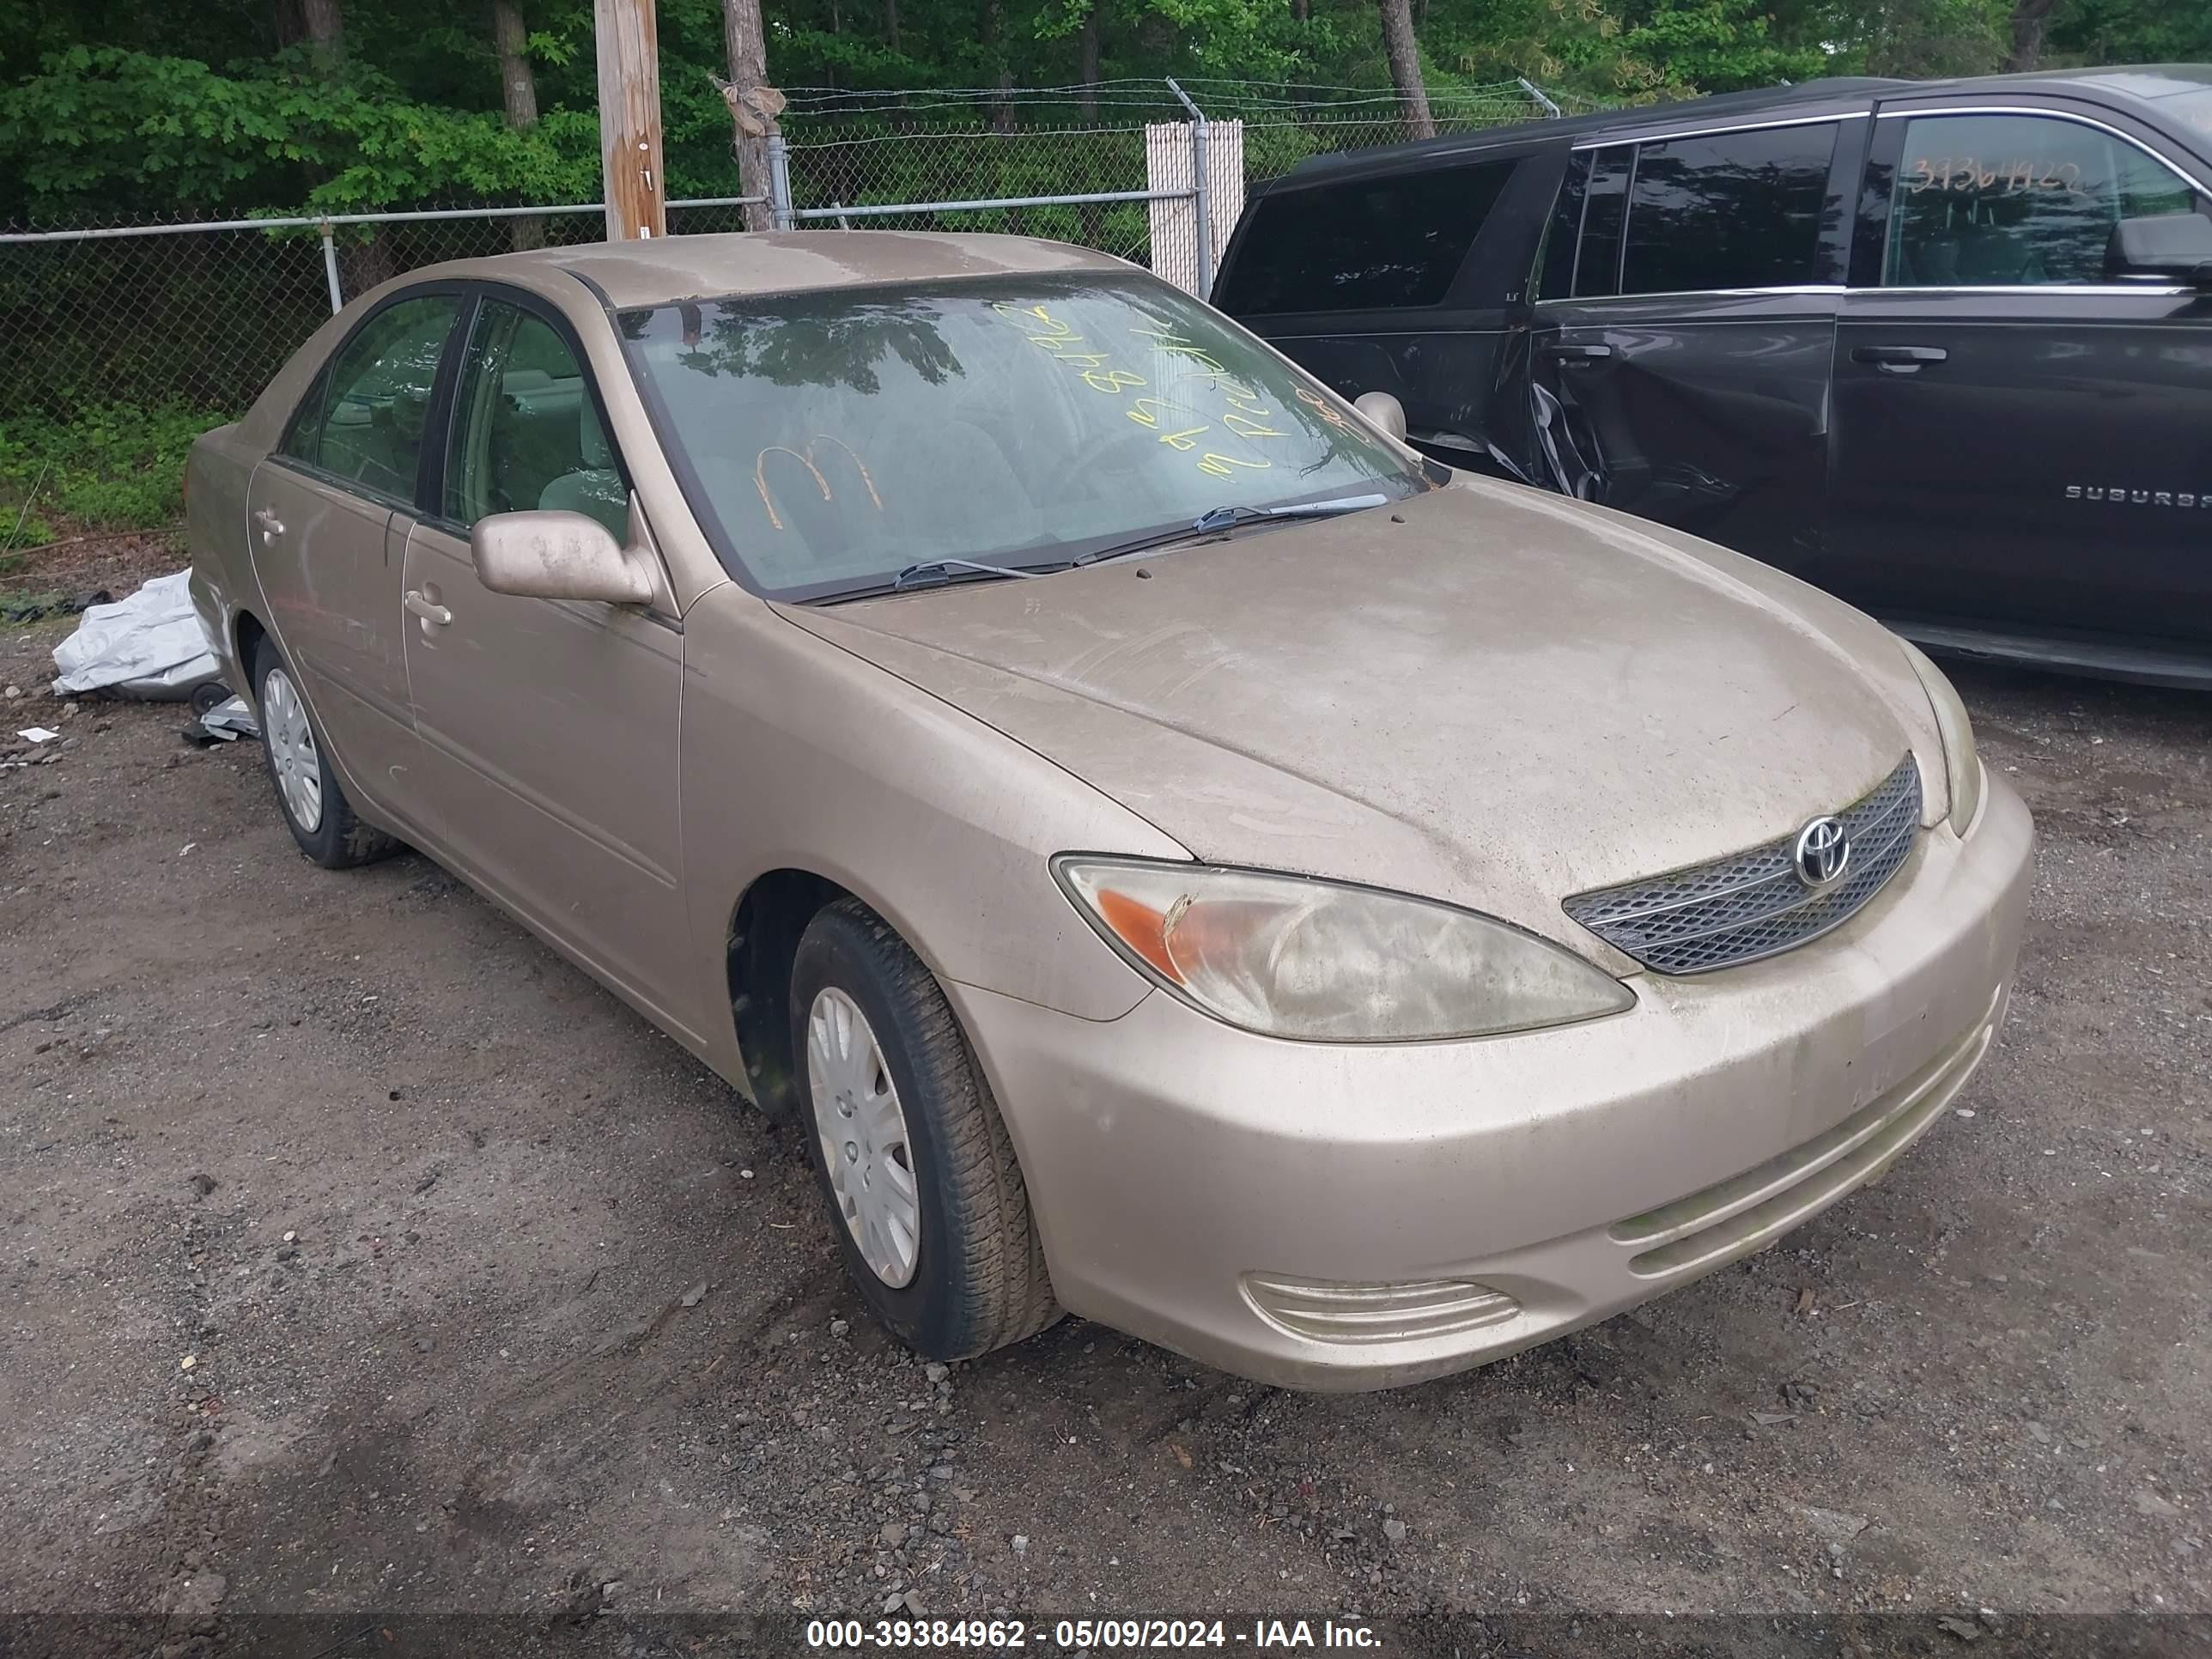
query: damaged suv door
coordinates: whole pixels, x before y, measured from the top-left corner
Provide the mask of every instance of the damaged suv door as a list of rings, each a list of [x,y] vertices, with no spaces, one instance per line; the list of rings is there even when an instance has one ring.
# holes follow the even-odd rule
[[[1818,578],[1816,536],[1828,465],[1830,374],[1836,321],[1849,256],[1848,189],[1864,161],[1868,118],[1856,113],[1674,132],[1626,142],[1596,139],[1576,149],[1547,235],[1532,325],[1528,416],[1540,480],[1575,495],[1676,526]]]

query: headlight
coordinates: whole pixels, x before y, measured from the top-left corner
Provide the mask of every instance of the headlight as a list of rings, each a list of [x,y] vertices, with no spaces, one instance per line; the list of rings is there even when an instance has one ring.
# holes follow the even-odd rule
[[[1983,796],[1984,778],[1969,716],[1959,696],[1945,675],[1917,647],[1900,639],[1900,644],[1929,698],[1938,726],[1948,777],[1949,820],[1956,833],[1964,836],[1972,822]]]
[[[1618,981],[1564,949],[1504,923],[1455,908],[1384,891],[1290,876],[1194,865],[1068,855],[1054,860],[1054,872],[1080,911],[1111,946],[1154,981],[1217,1018],[1250,1030],[1279,1037],[1346,1042],[1434,1040],[1522,1030],[1597,1018],[1633,1006],[1634,995]]]

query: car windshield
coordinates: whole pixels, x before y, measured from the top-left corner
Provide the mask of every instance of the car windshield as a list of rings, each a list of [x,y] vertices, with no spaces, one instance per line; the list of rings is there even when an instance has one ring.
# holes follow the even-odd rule
[[[628,353],[688,497],[732,571],[775,598],[824,598],[880,586],[907,567],[948,559],[1022,568],[1059,565],[1224,507],[1268,507],[1358,495],[1395,499],[1429,487],[1423,471],[1327,392],[1254,339],[1163,283],[1137,275],[971,279],[939,284],[700,300],[623,312],[617,319]]]

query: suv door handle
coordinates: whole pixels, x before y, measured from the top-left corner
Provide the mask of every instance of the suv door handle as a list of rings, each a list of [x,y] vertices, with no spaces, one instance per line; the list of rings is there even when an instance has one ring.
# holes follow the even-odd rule
[[[1553,358],[1568,361],[1595,361],[1607,359],[1613,356],[1613,347],[1605,343],[1553,343],[1542,348],[1544,355]]]
[[[265,540],[283,534],[285,527],[283,522],[270,508],[264,507],[256,510],[252,515],[253,520],[262,528]]]
[[[429,625],[444,626],[450,624],[453,615],[448,608],[428,599],[420,590],[408,590],[404,596],[404,604],[406,610]]]
[[[1948,353],[1943,348],[1907,345],[1873,345],[1856,348],[1851,353],[1853,362],[1874,365],[1886,372],[1912,374],[1923,366],[1940,364],[1947,360]]]

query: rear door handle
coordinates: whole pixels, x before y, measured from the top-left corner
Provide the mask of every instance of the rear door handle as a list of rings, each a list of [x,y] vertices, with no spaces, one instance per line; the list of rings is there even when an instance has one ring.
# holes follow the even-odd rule
[[[1851,354],[1854,362],[1874,365],[1886,372],[1901,374],[1917,373],[1922,367],[1942,363],[1947,360],[1948,352],[1942,348],[1911,345],[1873,345],[1855,348]]]
[[[446,626],[452,622],[452,613],[448,608],[428,599],[420,590],[408,590],[404,596],[404,607],[410,613],[421,619],[426,625]]]
[[[1598,361],[1610,358],[1613,354],[1613,347],[1604,343],[1555,343],[1542,347],[1544,355],[1557,359],[1569,361]]]
[[[284,533],[285,526],[270,508],[264,507],[255,511],[252,515],[254,521],[261,527],[265,541]]]

